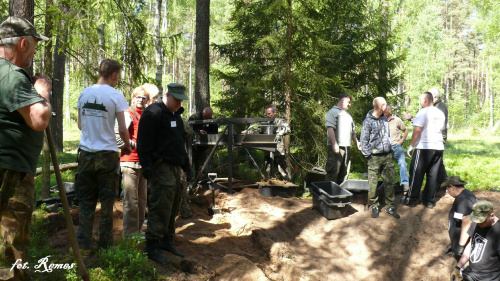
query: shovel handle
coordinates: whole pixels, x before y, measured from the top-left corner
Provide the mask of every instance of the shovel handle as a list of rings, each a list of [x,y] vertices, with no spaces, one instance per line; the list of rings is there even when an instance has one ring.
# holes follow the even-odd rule
[[[75,258],[80,274],[84,280],[91,280],[88,274],[84,263],[83,262],[79,248],[76,238],[73,226],[71,215],[69,210],[69,206],[63,184],[58,162],[51,130],[49,125],[46,129],[46,135],[50,151],[58,187],[61,200],[63,207],[65,217],[66,225]]]

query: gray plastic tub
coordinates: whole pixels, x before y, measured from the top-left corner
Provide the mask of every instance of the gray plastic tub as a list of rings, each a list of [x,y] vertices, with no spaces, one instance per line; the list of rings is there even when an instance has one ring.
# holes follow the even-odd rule
[[[328,198],[333,203],[345,203],[350,202],[350,199],[353,194],[340,186],[334,182],[328,181],[321,182],[312,182],[312,190],[313,190],[320,194]]]
[[[347,212],[350,202],[342,203],[334,203],[326,197],[322,195],[320,195],[317,191],[312,189],[311,192],[313,196],[313,208],[318,210],[323,216],[329,220],[341,218],[345,216]]]
[[[346,190],[361,191],[368,191],[369,189],[369,185],[368,180],[358,180],[351,179],[344,181],[340,186]]]

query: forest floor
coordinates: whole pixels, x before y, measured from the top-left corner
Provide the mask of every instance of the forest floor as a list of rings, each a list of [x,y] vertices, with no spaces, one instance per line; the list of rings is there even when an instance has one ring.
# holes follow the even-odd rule
[[[372,219],[362,204],[352,203],[348,208],[346,216],[335,220],[328,220],[312,207],[312,199],[262,197],[257,189],[247,188],[231,194],[216,192],[216,205],[222,209],[222,214],[208,215],[207,209],[211,204],[211,192],[207,191],[191,197],[191,207],[195,215],[188,219],[177,218],[175,244],[186,256],[185,260],[166,253],[174,262],[164,267],[150,260],[164,280],[372,280],[449,280],[452,257],[443,253],[449,241],[447,230],[448,222],[447,215],[454,199],[447,194],[441,193],[434,209],[427,209],[422,205],[412,208],[401,206],[397,209],[402,218],[398,220],[381,211],[379,219]],[[62,214],[53,214],[48,232],[53,234],[48,242],[55,248],[67,251],[69,244]],[[122,202],[116,202],[114,213],[114,241],[122,239]],[[474,191],[478,198],[492,201],[496,209],[500,209],[500,192]],[[95,257],[91,256],[85,262],[90,264]],[[72,210],[73,217],[77,216],[77,210]],[[97,227],[97,214],[94,232]]]

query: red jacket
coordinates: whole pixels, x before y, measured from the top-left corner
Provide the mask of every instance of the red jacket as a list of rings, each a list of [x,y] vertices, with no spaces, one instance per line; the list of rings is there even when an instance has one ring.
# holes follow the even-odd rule
[[[126,112],[128,112],[132,118],[132,124],[129,126],[128,131],[129,129],[130,140],[136,143],[137,143],[137,136],[140,117],[143,111],[138,109],[134,107],[134,108],[130,107]],[[126,155],[121,155],[120,160],[120,162],[139,162],[139,157],[137,153],[137,148],[134,148],[130,154]]]

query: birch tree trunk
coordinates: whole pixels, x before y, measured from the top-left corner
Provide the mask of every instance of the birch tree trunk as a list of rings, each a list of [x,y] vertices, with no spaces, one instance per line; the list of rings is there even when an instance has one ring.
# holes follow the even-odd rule
[[[486,90],[487,94],[485,95],[489,96],[490,100],[490,110],[489,127],[492,128],[493,128],[494,122],[494,105],[493,92],[491,88],[490,87],[492,84],[490,78],[491,80],[491,76],[490,74],[492,70],[491,67],[488,70],[487,68],[486,81]]]
[[[46,132],[44,135],[44,142],[42,150],[42,188],[40,193],[41,199],[49,198],[50,194],[50,162],[51,158],[50,154],[50,150],[47,139]],[[44,54],[44,73],[50,77],[52,76],[52,40],[45,43]],[[48,12],[45,15],[45,30],[44,35],[50,38],[52,29],[52,14]],[[50,7],[53,3],[52,0],[46,0],[45,5],[46,11],[48,11]],[[51,124],[54,122],[52,118]]]
[[[192,92],[193,88],[192,81],[192,74],[193,70],[192,66],[193,62],[193,58],[194,40],[194,32],[193,30],[190,34],[191,38],[190,43],[190,51],[189,70],[189,99],[190,97],[189,104],[189,116],[193,115],[192,114],[193,104],[193,97]]]
[[[51,128],[54,139],[54,143],[58,152],[63,152],[63,102],[65,82],[66,53],[60,49],[67,40],[68,32],[65,21],[64,19],[59,23],[60,29],[56,38],[56,43],[54,53],[54,63],[52,101],[53,110],[56,115],[52,117]],[[63,7],[61,10],[65,10]],[[65,6],[67,12],[67,5],[66,7]]]
[[[292,17],[292,0],[287,0],[288,9],[287,20],[287,28],[286,51],[286,67],[285,90],[285,118],[288,124],[290,124],[291,118],[291,67],[292,63],[291,44]],[[290,135],[286,135],[284,141],[285,148],[288,153],[286,153],[286,158],[287,156],[286,162],[290,163]],[[287,172],[291,177],[290,172],[291,168],[289,163]]]
[[[64,122],[69,123],[71,121],[70,110],[70,105],[69,96],[70,98],[69,91],[69,83],[70,65],[69,60],[66,60],[65,74],[64,87],[64,96],[63,100],[65,105],[64,116]],[[64,123],[63,124],[63,129],[64,127]]]
[[[160,93],[163,93],[162,83],[163,67],[162,45],[161,34],[161,28],[162,18],[161,16],[162,0],[157,0],[156,5],[155,11],[154,28],[154,35],[155,55],[156,73],[155,77],[158,88]]]

